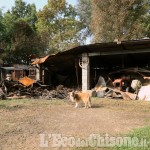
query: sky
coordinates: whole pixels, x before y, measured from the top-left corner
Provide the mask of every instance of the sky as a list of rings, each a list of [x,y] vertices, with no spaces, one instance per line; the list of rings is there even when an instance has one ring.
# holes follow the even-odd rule
[[[9,8],[10,10],[13,5],[14,7],[14,4],[15,0],[0,0],[0,8],[2,8],[3,13],[7,11]],[[22,0],[26,2],[26,3],[30,3],[30,4],[34,3],[36,6],[37,10],[42,9],[44,5],[48,4],[47,3],[47,0]],[[69,4],[76,5],[77,5],[77,0],[66,0]]]

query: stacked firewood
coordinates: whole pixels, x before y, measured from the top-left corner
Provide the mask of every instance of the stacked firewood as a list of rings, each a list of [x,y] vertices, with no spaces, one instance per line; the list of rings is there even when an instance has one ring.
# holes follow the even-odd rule
[[[52,90],[48,90],[46,89],[42,91],[42,94],[40,98],[45,99],[62,99],[67,98],[68,94],[69,91],[70,93],[71,89],[69,88],[67,88],[62,85],[60,85],[55,88],[57,89]]]

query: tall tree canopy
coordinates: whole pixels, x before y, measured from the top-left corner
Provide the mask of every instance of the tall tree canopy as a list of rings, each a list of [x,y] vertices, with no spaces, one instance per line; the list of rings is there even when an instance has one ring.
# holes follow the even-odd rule
[[[42,49],[42,44],[39,37],[33,29],[28,23],[23,20],[19,20],[19,21],[14,23],[12,31],[11,46],[11,52],[8,58],[7,57],[7,61],[9,61],[9,63],[18,63],[29,64],[31,60],[31,56],[34,55],[39,56],[42,52],[42,51],[38,49]]]
[[[45,5],[43,9],[39,11],[37,16],[35,4],[28,4],[22,0],[15,0],[15,5],[9,11],[4,14],[0,13],[0,44],[4,51],[7,56],[4,60],[5,63],[24,63],[29,64],[30,60],[29,56],[34,54],[38,57],[40,55],[44,55],[48,53],[55,53],[61,51],[66,50],[75,46],[79,45],[84,42],[84,37],[81,30],[83,29],[83,24],[80,20],[77,14],[76,8],[69,4],[64,0],[48,0],[47,5]]]
[[[4,45],[4,41],[3,43],[4,39],[4,27],[2,21],[3,18],[1,8],[0,10],[0,64],[4,63],[3,62],[2,60],[4,55],[3,56],[4,53],[4,49],[3,51]]]
[[[91,2],[88,2],[84,3],[84,0],[79,0],[79,4],[86,5],[85,7],[77,7],[81,9],[80,11],[79,12],[81,17],[84,17],[85,21],[90,28],[91,33],[93,37],[93,42],[106,42],[113,41],[116,39],[126,40],[133,39],[140,39],[145,37],[149,37],[149,28],[148,24],[149,20],[149,11],[150,9],[149,0],[107,0],[103,1],[97,0],[88,0]],[[89,4],[91,4],[91,17],[86,17],[85,12],[81,10],[85,10],[89,7]],[[90,15],[88,8],[87,14],[89,14]]]
[[[92,12],[91,7],[91,0],[78,0],[77,10],[79,15],[80,19],[82,22],[85,28],[83,34],[85,34],[85,36],[90,36],[91,34],[90,26],[91,20],[91,10]]]
[[[29,55],[30,56],[33,54],[37,56],[39,56],[41,53],[44,45],[41,41],[40,37],[37,33],[36,31],[35,24],[37,20],[37,18],[36,13],[37,15],[35,4],[27,4],[22,0],[15,0],[15,5],[12,9],[7,12],[1,17],[0,26],[4,27],[0,29],[1,30],[3,29],[3,31],[4,32],[0,31],[0,36],[1,42],[0,40],[1,45],[4,44],[0,47],[4,49],[5,54],[7,54],[7,56],[5,55],[4,63],[10,63],[8,64],[14,63],[18,63],[29,64],[30,59]],[[2,37],[1,35],[1,34],[4,33]]]
[[[22,0],[15,0],[15,5],[16,6],[12,7],[11,13],[17,21],[19,19],[24,19],[26,21],[33,27],[35,27],[35,23],[37,19],[36,13],[37,15],[36,8],[35,4],[25,4],[27,3]]]
[[[48,0],[48,4],[44,6],[43,10],[39,11],[38,16],[38,21],[36,25],[39,33],[41,34],[42,39],[46,41],[47,45],[47,49],[49,53],[55,53],[61,51],[66,50],[74,46],[76,46],[82,43],[83,42],[83,38],[81,32],[80,32],[83,26],[83,24],[78,20],[76,9],[72,6],[67,4],[65,0]]]

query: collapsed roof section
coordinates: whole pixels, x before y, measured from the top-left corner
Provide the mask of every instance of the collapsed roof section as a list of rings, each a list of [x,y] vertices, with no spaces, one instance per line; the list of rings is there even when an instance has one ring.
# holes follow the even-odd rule
[[[46,56],[42,58],[36,59],[36,60],[32,62],[32,66],[33,65],[44,63],[49,56],[48,54],[47,56]]]

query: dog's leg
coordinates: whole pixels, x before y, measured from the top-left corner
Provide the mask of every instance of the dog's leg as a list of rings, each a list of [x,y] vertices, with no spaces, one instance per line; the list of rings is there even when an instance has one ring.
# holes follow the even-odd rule
[[[88,108],[87,102],[85,102],[85,108]]]
[[[78,103],[76,102],[75,108],[79,107],[78,106]]]
[[[89,100],[88,105],[88,107],[91,108],[91,102]]]
[[[88,105],[90,109],[91,107],[91,98],[89,98]]]

